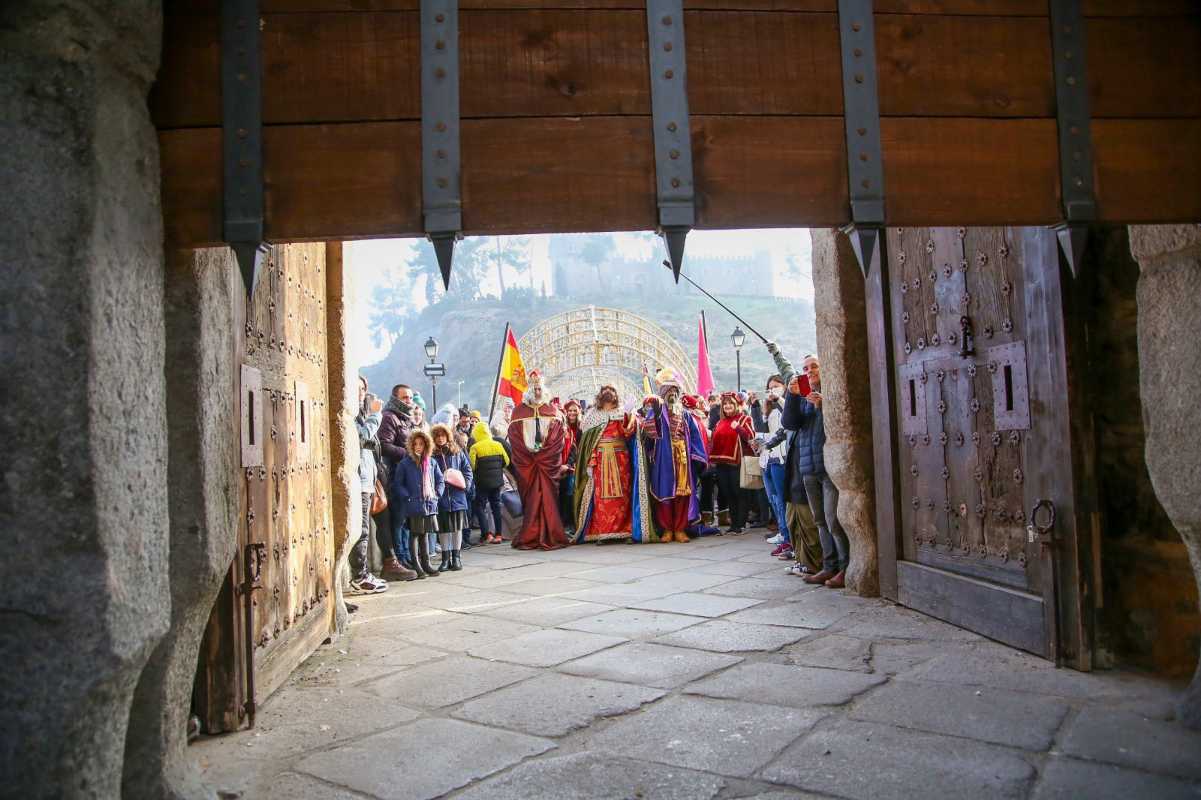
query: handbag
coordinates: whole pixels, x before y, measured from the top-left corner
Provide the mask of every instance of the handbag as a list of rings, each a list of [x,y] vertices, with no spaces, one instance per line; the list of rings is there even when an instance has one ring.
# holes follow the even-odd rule
[[[386,493],[382,484],[378,478],[375,481],[374,490],[370,507],[370,514],[373,515],[379,514],[388,508],[388,502]]]
[[[448,468],[444,473],[444,479],[447,485],[460,489],[466,489],[466,484],[465,479],[463,474],[460,470],[453,468]]]
[[[743,456],[741,460],[740,473],[740,484],[741,488],[754,490],[764,488],[764,484],[762,476],[762,471],[759,456]]]

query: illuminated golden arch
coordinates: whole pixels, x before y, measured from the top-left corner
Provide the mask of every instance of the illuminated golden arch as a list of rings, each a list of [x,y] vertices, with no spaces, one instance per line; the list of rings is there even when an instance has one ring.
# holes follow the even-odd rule
[[[689,393],[695,391],[696,381],[695,367],[679,344],[664,329],[642,316],[623,310],[593,306],[586,306],[553,316],[541,322],[520,338],[519,347],[528,369],[538,368],[546,375],[551,391],[564,398],[592,399],[601,384],[612,383],[625,399],[641,397],[642,372],[644,365],[653,377],[658,369],[668,367],[674,370],[684,390]]]

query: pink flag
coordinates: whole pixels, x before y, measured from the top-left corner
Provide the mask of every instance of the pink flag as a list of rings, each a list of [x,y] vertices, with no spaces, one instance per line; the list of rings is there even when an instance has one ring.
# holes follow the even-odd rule
[[[715,384],[710,367],[705,336],[703,317],[698,323],[697,374],[697,385],[696,390],[699,395],[706,396],[715,388]]]

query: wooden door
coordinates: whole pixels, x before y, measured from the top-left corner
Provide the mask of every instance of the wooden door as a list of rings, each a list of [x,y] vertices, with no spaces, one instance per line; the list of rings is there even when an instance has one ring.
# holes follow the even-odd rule
[[[1053,232],[1037,228],[892,228],[887,233],[888,282],[896,400],[896,482],[900,521],[894,566],[898,602],[1035,654],[1089,668],[1077,557],[1081,489],[1076,486],[1068,359],[1061,266]],[[1037,504],[1040,524],[1055,516],[1055,525],[1042,536],[1031,536],[1031,515]]]

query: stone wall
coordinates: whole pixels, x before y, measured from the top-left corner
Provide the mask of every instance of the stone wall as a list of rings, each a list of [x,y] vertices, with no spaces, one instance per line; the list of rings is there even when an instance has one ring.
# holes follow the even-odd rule
[[[827,470],[840,492],[838,516],[850,539],[851,559],[847,575],[847,586],[858,595],[873,596],[879,595],[879,573],[873,468],[872,420],[863,275],[848,238],[836,230],[815,229],[811,232],[813,243],[812,273],[814,282],[817,340],[823,383],[823,414],[827,440],[824,453]]]
[[[4,795],[28,798],[119,797],[129,707],[142,668],[169,625],[166,402],[162,366],[164,358],[163,264],[157,142],[144,103],[157,66],[162,17],[157,1],[30,0],[0,5],[0,185],[0,266],[4,287],[0,297],[0,430],[5,454],[4,480],[0,485],[0,610],[0,650],[6,657],[0,676],[0,764]]]
[[[1141,266],[1137,292],[1138,310],[1139,383],[1146,437],[1146,461],[1154,491],[1186,546],[1196,578],[1201,581],[1201,387],[1201,340],[1193,329],[1201,316],[1201,225],[1174,225],[1170,226],[1133,226],[1130,230],[1131,253]],[[1179,708],[1181,719],[1191,727],[1201,729],[1201,666]]]

